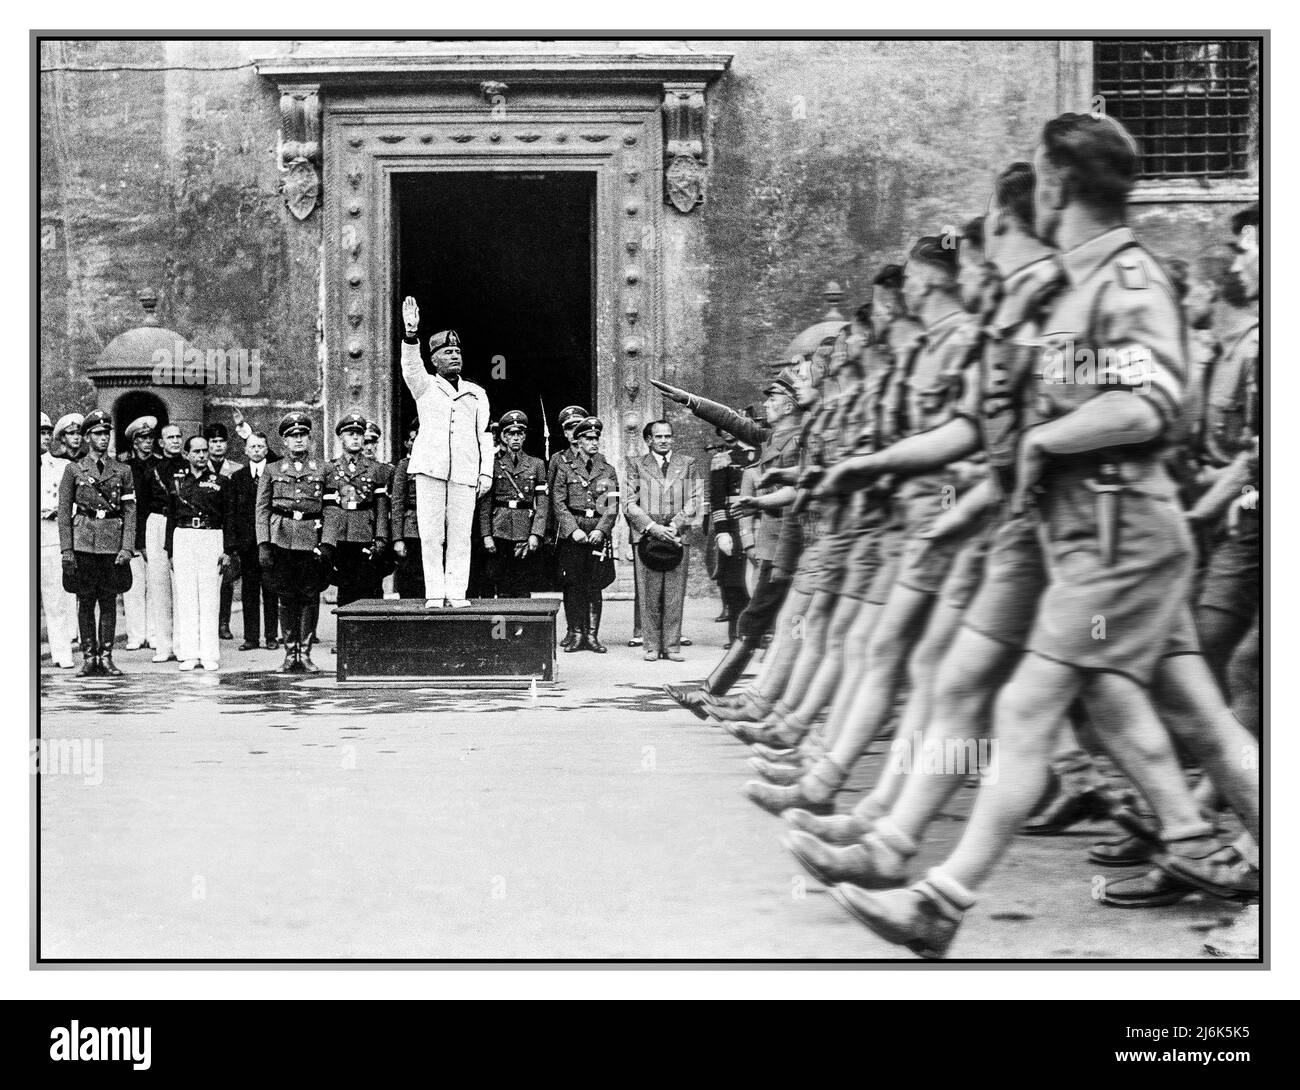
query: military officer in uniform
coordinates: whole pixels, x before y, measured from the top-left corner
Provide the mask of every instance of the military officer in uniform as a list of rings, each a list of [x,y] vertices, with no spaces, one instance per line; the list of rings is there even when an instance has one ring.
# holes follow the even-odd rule
[[[76,412],[63,415],[55,424],[52,432],[53,452],[54,456],[61,459],[72,461],[78,460],[85,452],[83,429],[84,417]]]
[[[373,421],[367,421],[362,446],[362,453],[366,458],[376,461],[381,461],[378,452],[378,445],[382,435],[382,429]]]
[[[208,440],[201,436],[191,436],[182,445],[187,467],[175,475],[168,493],[166,548],[172,560],[174,580],[174,643],[180,671],[191,671],[201,665],[205,671],[216,671],[220,667],[219,610],[220,588],[233,582],[233,565],[238,548],[234,485],[209,465]]]
[[[410,453],[419,429],[418,419],[408,427],[404,456],[395,466],[391,491],[391,538],[396,564],[394,588],[400,598],[425,598],[424,583],[414,481],[409,472]]]
[[[568,626],[578,634],[566,652],[588,650],[603,654],[608,649],[598,640],[602,609],[602,590],[614,580],[611,536],[620,508],[619,482],[615,471],[597,450],[602,427],[598,418],[588,417],[577,423],[573,432],[576,448],[557,464],[551,497],[556,519],[560,571]]]
[[[576,464],[577,448],[573,430],[589,415],[585,409],[576,405],[569,405],[560,410],[558,420],[567,446],[553,454],[547,468],[548,495],[551,499],[545,542],[556,551],[555,559],[558,573],[559,558],[558,525],[555,507],[555,480],[557,471],[562,464],[567,463],[571,469]],[[579,630],[566,610],[566,634],[559,644],[566,651],[576,642]]]
[[[131,561],[132,587],[123,597],[127,641],[125,649],[131,652],[150,645],[148,635],[147,576],[144,507],[149,474],[156,459],[153,448],[158,419],[153,416],[143,416],[129,423],[124,434],[131,447],[129,454],[122,460],[132,472],[137,498],[137,526],[133,557]]]
[[[343,453],[328,465],[325,493],[325,521],[330,524],[329,539],[336,543],[335,578],[338,588],[338,605],[343,606],[357,600],[383,598],[382,586],[391,530],[390,488],[392,468],[365,456],[362,450],[368,421],[356,411],[344,415],[335,426],[343,447]]]
[[[522,451],[528,428],[528,417],[518,409],[504,414],[499,421],[503,450],[495,460],[493,488],[481,503],[479,528],[483,546],[488,556],[488,574],[497,596],[507,598],[528,598],[533,587],[541,538],[545,531],[549,509],[547,498],[547,468],[541,460]]]
[[[100,674],[121,675],[112,658],[116,629],[116,596],[131,586],[130,562],[136,535],[136,498],[131,470],[107,456],[112,430],[111,417],[100,409],[87,414],[83,427],[90,440],[85,458],[67,463],[59,489],[59,532],[65,589],[76,595],[83,662],[77,676]]]
[[[60,543],[58,529],[59,489],[67,461],[55,457],[50,451],[53,438],[53,425],[48,415],[42,412],[39,417],[40,511],[40,597],[53,661],[58,668],[71,668],[74,664],[72,646],[77,637],[76,614],[76,599],[63,588]]]
[[[745,470],[754,464],[758,453],[755,448],[741,443],[729,434],[719,429],[719,433],[727,439],[727,448],[716,453],[710,465],[709,482],[709,519],[716,551],[715,581],[720,591],[728,632],[724,649],[730,649],[735,639],[740,616],[749,603],[750,598],[745,579],[748,562],[743,544],[739,517],[734,505],[741,495]]]
[[[280,672],[319,671],[309,655],[320,591],[328,585],[334,562],[334,520],[326,520],[324,499],[327,464],[309,453],[311,419],[303,412],[289,412],[278,427],[286,448],[284,457],[262,473],[256,500],[256,538],[264,580],[278,595],[285,655]]]
[[[215,473],[229,479],[243,464],[227,457],[229,437],[227,427],[219,422],[206,424],[203,430],[203,438],[208,444],[208,467]],[[221,639],[234,639],[233,633],[230,628],[230,620],[232,611],[234,586],[233,581],[223,581],[220,590],[220,612],[219,635]]]

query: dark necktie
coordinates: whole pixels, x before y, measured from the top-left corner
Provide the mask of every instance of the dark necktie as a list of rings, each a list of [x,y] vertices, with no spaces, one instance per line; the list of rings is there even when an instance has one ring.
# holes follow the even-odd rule
[[[589,475],[593,472],[594,466],[594,462],[589,458],[586,462],[586,470]]]
[[[96,461],[97,471],[102,475],[104,471],[105,464],[102,458]]]

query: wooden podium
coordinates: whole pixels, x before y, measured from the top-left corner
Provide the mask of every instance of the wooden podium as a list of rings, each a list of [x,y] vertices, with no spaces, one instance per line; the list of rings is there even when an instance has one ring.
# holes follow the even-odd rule
[[[374,684],[416,682],[440,687],[511,688],[555,682],[555,616],[562,603],[552,599],[476,599],[468,607],[427,609],[420,599],[365,599],[337,608],[337,680],[341,683]]]

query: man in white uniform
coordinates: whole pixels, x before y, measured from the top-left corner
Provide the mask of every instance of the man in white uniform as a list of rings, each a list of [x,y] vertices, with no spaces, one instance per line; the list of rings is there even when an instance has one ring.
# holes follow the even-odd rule
[[[416,480],[416,504],[425,580],[426,608],[467,606],[466,591],[468,582],[472,525],[477,499],[492,488],[494,467],[494,446],[489,432],[490,408],[485,390],[461,377],[462,359],[459,337],[453,329],[435,333],[428,341],[434,372],[431,376],[421,359],[418,340],[419,312],[415,299],[406,297],[402,309],[405,332],[401,356],[402,374],[417,404],[420,426],[407,470]]]
[[[75,597],[63,589],[60,543],[57,523],[59,487],[67,462],[49,453],[54,430],[48,414],[40,413],[38,445],[40,468],[40,595],[53,662],[58,668],[70,668],[75,664],[71,645],[77,636]]]

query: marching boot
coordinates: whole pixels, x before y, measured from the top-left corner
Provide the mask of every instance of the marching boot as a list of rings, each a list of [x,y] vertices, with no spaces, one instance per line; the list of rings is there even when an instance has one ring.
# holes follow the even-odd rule
[[[742,675],[757,648],[757,641],[737,636],[728,652],[713,670],[703,687],[706,692],[717,698],[725,695]]]
[[[583,651],[591,649],[589,643],[589,633],[586,626],[582,626],[575,634],[574,642],[569,647],[565,648],[565,653],[571,653]]]
[[[99,663],[93,651],[87,650],[83,652],[83,662],[81,666],[77,671],[75,676],[80,677],[96,676],[100,673]]]
[[[790,832],[783,840],[784,845],[808,873],[828,888],[838,883],[847,882],[868,889],[884,889],[897,888],[907,880],[907,863],[917,852],[916,844],[886,817],[877,822],[877,828],[857,842],[842,846],[829,845],[813,834],[797,830]]]
[[[785,787],[758,781],[748,781],[743,791],[747,798],[770,813],[778,815],[789,809],[799,808],[821,815],[832,814],[834,807],[834,796],[848,778],[848,770],[841,767],[828,755],[818,761],[795,786]]]
[[[708,693],[707,687],[689,687],[670,685],[664,685],[664,691],[677,703],[701,720],[707,720],[708,716],[702,705]]]
[[[111,649],[107,649],[100,655],[99,662],[99,668],[101,673],[110,676],[122,676],[122,671],[114,663]]]
[[[950,878],[931,871],[927,878],[913,887],[872,894],[854,885],[838,885],[832,891],[833,898],[862,924],[886,941],[904,946],[924,958],[942,958],[951,944],[965,913],[974,903],[974,896]]]
[[[587,649],[599,654],[605,654],[608,648],[600,642],[598,637],[603,609],[603,600],[599,597],[595,597],[589,602],[590,620],[589,628],[585,635]]]

